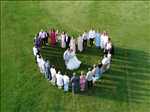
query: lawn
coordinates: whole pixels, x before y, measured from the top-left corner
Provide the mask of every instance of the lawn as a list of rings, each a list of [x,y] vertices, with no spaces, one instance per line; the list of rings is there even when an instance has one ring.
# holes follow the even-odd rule
[[[150,111],[150,44],[149,46],[150,38],[150,1],[131,1],[133,2],[125,1],[116,1],[118,2],[110,1],[102,2],[94,1],[76,2],[72,1],[54,2],[27,1],[21,2],[1,1],[1,112],[146,112]],[[34,35],[42,28],[46,30],[46,29],[53,27],[62,31],[66,31],[71,35],[76,37],[85,30],[88,30],[92,27],[101,31],[105,30],[108,31],[115,47],[115,52],[110,70],[104,74],[101,80],[93,89],[89,90],[85,93],[79,93],[73,96],[71,92],[65,93],[53,86],[41,75],[37,66],[35,63],[32,51]],[[95,63],[100,59],[101,53],[94,48],[89,48],[86,52],[77,54],[80,60],[84,63],[78,71],[77,69],[77,73],[82,70],[87,70],[87,67]],[[48,47],[42,49],[42,55],[49,58],[51,63],[53,63],[59,67],[64,71],[64,63],[62,57],[63,50],[58,47],[54,49],[48,46]]]

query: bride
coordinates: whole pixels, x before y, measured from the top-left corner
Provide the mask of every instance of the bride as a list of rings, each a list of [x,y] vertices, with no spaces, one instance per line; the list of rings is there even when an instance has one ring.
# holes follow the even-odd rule
[[[64,57],[63,55],[67,69],[71,70],[78,69],[80,67],[81,61],[78,60],[76,56],[74,51],[73,50],[68,48],[64,53]]]

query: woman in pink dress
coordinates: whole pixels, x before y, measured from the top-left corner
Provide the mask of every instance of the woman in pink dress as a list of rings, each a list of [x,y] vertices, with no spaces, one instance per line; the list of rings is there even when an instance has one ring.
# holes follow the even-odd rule
[[[83,72],[81,72],[80,79],[80,91],[85,91],[86,79],[86,78]]]
[[[76,40],[72,37],[70,41],[70,47],[75,53],[76,51]]]
[[[65,38],[66,34],[65,36],[65,32],[62,32],[61,37],[61,48],[65,48],[66,47]]]
[[[50,33],[50,39],[51,41],[50,42],[52,47],[55,47],[56,43],[56,33],[54,29],[52,29],[52,31]]]

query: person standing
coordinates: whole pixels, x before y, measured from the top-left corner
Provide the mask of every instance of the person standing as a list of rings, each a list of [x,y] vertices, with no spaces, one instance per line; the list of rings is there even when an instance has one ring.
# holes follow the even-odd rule
[[[39,36],[42,40],[42,45],[46,45],[46,41],[47,33],[42,30],[44,29],[41,29],[40,33],[39,31]]]
[[[93,79],[93,75],[91,69],[92,68],[88,68],[88,71],[86,76],[87,84],[88,88],[91,88],[93,85],[93,81],[92,83]]]
[[[50,33],[50,38],[51,42],[50,42],[52,47],[55,47],[56,43],[56,33],[54,29],[52,29],[52,31]]]
[[[111,52],[112,49],[112,45],[111,40],[112,39],[108,38],[108,43],[107,41],[106,46],[104,50],[105,50],[104,53],[107,54],[109,53],[107,52]]]
[[[40,72],[43,73],[45,72],[44,68],[44,64],[45,62],[41,56],[39,55],[37,55],[37,62],[40,69]]]
[[[92,71],[93,75],[93,84],[95,84],[95,83],[99,78],[100,74],[100,70],[98,66],[94,64],[93,67]]]
[[[85,31],[82,36],[83,40],[83,49],[85,50],[87,47],[88,33]]]
[[[93,46],[93,42],[95,38],[95,30],[92,28],[89,32],[89,36],[88,34],[89,38],[91,47]]]
[[[48,78],[46,79],[51,80],[52,78],[51,72],[50,69],[51,67],[49,63],[48,59],[45,59],[45,65],[44,63],[45,73],[45,78]]]
[[[100,48],[100,34],[97,30],[95,38],[95,42],[96,48]]]
[[[66,67],[69,61],[70,55],[69,57],[70,48],[69,48],[64,52],[63,56],[65,63]]]
[[[83,72],[81,72],[80,79],[80,91],[85,91],[86,79],[86,78]]]
[[[76,51],[76,40],[72,37],[70,41],[70,49],[72,49],[75,53]]]
[[[107,70],[110,63],[110,59],[108,58],[106,54],[105,54],[103,59],[102,60],[101,64],[102,62],[102,68],[101,69],[103,74],[106,70]]]
[[[64,88],[64,92],[67,92],[69,89],[69,78],[66,74],[63,76]]]
[[[73,77],[71,78],[72,88],[72,92],[73,94],[77,93],[78,89],[78,84],[79,86],[78,82],[79,84],[79,79],[77,78],[76,73],[73,73]]]
[[[65,32],[62,32],[61,37],[61,48],[65,48],[66,46],[65,40],[66,36],[65,38]]]
[[[78,49],[81,53],[83,50],[83,40],[81,35],[79,35],[78,40]]]
[[[51,81],[52,85],[55,85],[56,83],[56,70],[54,65],[53,64],[51,68],[50,69],[50,70],[52,77]]]
[[[60,71],[58,71],[58,73],[56,75],[56,80],[57,78],[56,83],[59,89],[62,89],[63,85],[63,77]]]
[[[70,36],[67,35],[67,33],[65,33],[65,37],[66,49],[69,48],[70,40]]]

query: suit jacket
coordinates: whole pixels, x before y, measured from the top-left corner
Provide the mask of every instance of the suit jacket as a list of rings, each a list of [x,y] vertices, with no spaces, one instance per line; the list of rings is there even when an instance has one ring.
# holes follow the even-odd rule
[[[69,44],[70,42],[70,37],[69,35],[67,39],[66,37],[68,36],[65,36],[65,40],[66,44]]]

